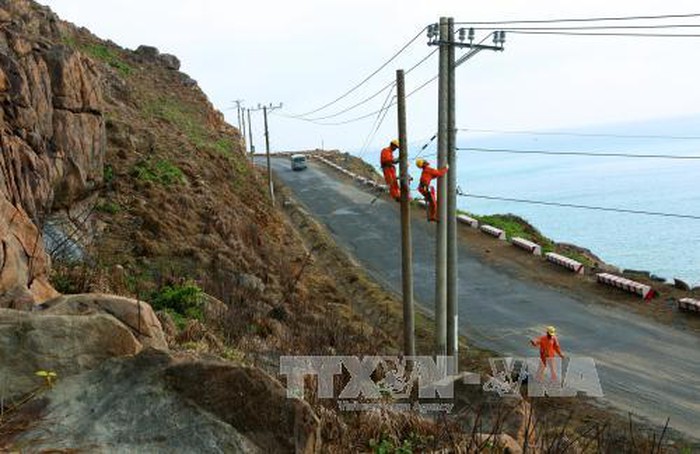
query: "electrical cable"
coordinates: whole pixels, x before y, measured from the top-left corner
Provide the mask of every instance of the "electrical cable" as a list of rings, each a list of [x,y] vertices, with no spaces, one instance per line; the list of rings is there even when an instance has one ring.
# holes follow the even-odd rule
[[[696,215],[673,213],[668,213],[640,210],[594,206],[582,205],[566,203],[552,202],[524,199],[482,195],[465,193],[458,189],[457,195],[464,197],[489,200],[511,202],[568,208],[583,209],[588,210],[642,215],[699,220],[700,220],[700,215]]]
[[[641,38],[639,37],[660,38],[700,38],[700,34],[687,34],[647,33],[634,33],[612,32],[577,32],[555,31],[511,31],[512,34],[533,35],[548,35],[571,36],[595,36],[618,37],[634,37]]]
[[[608,25],[580,26],[567,26],[545,27],[511,27],[499,28],[499,30],[514,32],[521,31],[570,31],[605,30],[637,30],[660,29],[672,29],[676,28],[680,29],[689,28],[700,28],[700,24],[657,24],[653,25],[624,25],[620,26]],[[479,27],[471,27],[475,30],[491,30],[491,28]]]
[[[378,91],[366,98],[353,105],[346,108],[336,113],[328,115],[322,117],[310,118],[306,120],[315,121],[322,120],[336,117],[354,109],[370,101],[375,98],[383,92],[388,89],[393,87],[396,83],[395,81],[391,81]],[[413,66],[406,71],[405,70],[405,74],[408,74],[428,60],[430,57],[436,53],[438,49],[435,49],[425,57]]]
[[[612,157],[635,158],[669,159],[680,160],[700,160],[700,156],[696,155],[676,155],[654,154],[639,154],[616,152],[600,152],[568,151],[531,150],[521,150],[498,148],[464,147],[458,147],[457,151],[466,151],[486,153],[530,154],[572,156]]]
[[[686,136],[664,135],[639,135],[596,133],[581,133],[567,132],[545,131],[523,130],[511,130],[464,128],[457,128],[458,131],[473,133],[488,133],[505,134],[528,135],[557,136],[585,137],[600,138],[644,139],[679,140],[700,140],[700,136]]]
[[[326,104],[320,107],[302,114],[296,115],[290,115],[294,117],[305,117],[325,109],[345,98],[366,83],[400,55],[402,53],[422,35],[426,28],[424,27],[398,51],[394,54],[391,57],[372,73],[350,89],[338,97]]]
[[[574,22],[594,22],[617,21],[642,20],[658,20],[700,17],[700,13],[689,13],[685,14],[674,14],[658,15],[636,16],[607,17],[585,18],[566,18],[535,20],[516,20],[494,21],[459,22],[454,23],[457,25],[497,25],[520,24],[538,24],[551,23]]]
[[[367,137],[364,142],[359,154],[358,155],[359,157],[363,156],[367,149],[369,144],[376,134],[377,130],[380,128],[381,124],[386,116],[390,106],[386,105],[391,102],[393,93],[393,87],[385,99],[379,111],[377,111],[377,117],[374,122]]]

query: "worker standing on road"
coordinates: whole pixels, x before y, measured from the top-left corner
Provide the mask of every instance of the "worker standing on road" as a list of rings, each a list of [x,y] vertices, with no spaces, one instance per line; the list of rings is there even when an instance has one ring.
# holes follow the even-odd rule
[[[428,204],[427,211],[428,217],[428,221],[438,222],[437,213],[437,201],[434,187],[430,184],[432,180],[443,176],[447,173],[449,166],[446,165],[443,169],[435,169],[431,167],[428,161],[419,158],[416,162],[417,167],[421,168],[422,171],[419,182],[418,190],[423,196]]]
[[[556,336],[556,329],[552,326],[548,326],[546,330],[546,334],[536,339],[530,341],[532,345],[540,348],[540,356],[541,362],[538,371],[537,377],[538,381],[543,382],[545,370],[549,366],[552,382],[558,382],[554,360],[555,353],[556,354],[563,359],[564,355],[562,354],[559,342]]]
[[[381,150],[380,163],[387,186],[388,184],[390,196],[400,202],[400,192],[399,185],[397,180],[395,164],[399,162],[398,158],[394,159],[393,152],[399,148],[399,141],[395,139],[391,141],[389,146]]]

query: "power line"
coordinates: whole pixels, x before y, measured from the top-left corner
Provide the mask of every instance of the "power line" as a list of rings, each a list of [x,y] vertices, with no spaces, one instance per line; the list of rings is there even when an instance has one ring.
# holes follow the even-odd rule
[[[489,133],[504,134],[527,135],[558,136],[584,137],[603,138],[641,139],[683,140],[700,140],[700,136],[686,136],[664,135],[638,135],[618,134],[596,133],[586,133],[564,132],[544,131],[522,130],[478,129],[476,128],[459,128],[458,131],[473,133]]]
[[[535,200],[511,198],[494,196],[490,196],[464,193],[459,189],[458,195],[464,197],[489,200],[510,202],[530,204],[559,207],[609,212],[655,216],[664,217],[700,220],[700,216],[696,215],[673,213],[656,212],[652,211],[639,210],[583,205],[564,203],[540,201]]]
[[[392,100],[393,88],[388,94],[384,101],[381,108],[378,112],[377,117],[374,122],[359,154],[359,157],[362,157],[367,150],[370,143],[374,138],[385,118],[390,106],[386,105]]]
[[[353,105],[346,108],[336,113],[320,117],[313,118],[309,118],[306,120],[315,121],[322,120],[336,117],[348,112],[370,101],[375,98],[388,89],[392,88],[396,83],[395,81],[391,81],[378,91],[366,98]],[[415,69],[424,63],[433,55],[438,51],[435,49],[422,59],[406,71],[405,74],[408,74]]]
[[[551,23],[574,22],[594,22],[617,21],[646,20],[657,20],[670,19],[689,18],[700,17],[700,13],[690,13],[686,14],[675,14],[659,15],[637,16],[605,17],[581,18],[566,18],[535,20],[517,20],[495,21],[456,22],[455,24],[462,25],[497,25],[520,24],[540,24]]]
[[[355,91],[367,82],[382,70],[402,53],[422,35],[426,27],[424,27],[398,51],[394,54],[391,57],[372,73],[350,89],[338,97],[326,104],[320,107],[300,115],[294,115],[298,117],[305,117],[325,109],[343,99]]]
[[[627,25],[615,26],[605,25],[583,26],[567,26],[545,27],[514,27],[502,28],[503,31],[508,31],[512,32],[521,31],[575,31],[598,30],[642,30],[665,29],[673,29],[696,28],[700,28],[700,24],[655,24],[653,25]],[[484,28],[478,27],[473,30],[491,30],[488,28]]]
[[[465,151],[485,153],[498,153],[521,154],[555,155],[570,156],[582,156],[605,157],[640,158],[668,159],[683,160],[700,160],[700,156],[653,154],[638,154],[615,152],[599,152],[601,153],[578,151],[560,151],[538,150],[522,150],[494,148],[468,147],[456,148],[460,151]]]
[[[700,34],[688,34],[648,33],[634,33],[612,32],[582,32],[550,31],[510,31],[514,34],[533,35],[551,35],[574,36],[596,36],[619,37],[638,37],[661,38],[700,38]]]

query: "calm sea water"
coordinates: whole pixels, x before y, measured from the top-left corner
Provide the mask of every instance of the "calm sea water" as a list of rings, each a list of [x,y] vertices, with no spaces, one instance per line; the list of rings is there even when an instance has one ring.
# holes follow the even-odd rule
[[[700,160],[675,160],[610,157],[584,157],[525,155],[459,151],[457,176],[461,189],[467,193],[552,202],[700,216]],[[667,279],[680,278],[693,285],[700,285],[700,220],[596,211],[459,197],[458,204],[460,208],[477,214],[512,213],[527,219],[545,235],[559,242],[567,242],[588,248],[608,263],[624,268],[646,270]],[[544,150],[688,155],[700,155],[700,140],[687,139],[583,137],[493,133],[486,135],[459,134],[458,147],[484,147],[523,150]],[[700,136],[698,117],[644,125],[631,125],[596,132],[608,133]],[[434,151],[434,146],[425,152],[429,157]]]

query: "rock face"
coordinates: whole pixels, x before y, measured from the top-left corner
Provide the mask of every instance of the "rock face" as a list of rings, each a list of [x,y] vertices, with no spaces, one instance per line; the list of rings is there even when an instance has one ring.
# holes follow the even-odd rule
[[[287,399],[280,383],[258,370],[232,364],[197,360],[154,350],[146,350],[135,357],[110,360],[95,370],[59,382],[46,396],[48,404],[41,419],[15,442],[29,451],[72,449],[93,452],[151,452],[155,453],[186,452],[317,452],[315,435],[318,429],[318,420],[307,403],[294,399]],[[295,428],[312,436],[295,436]],[[253,396],[263,398],[257,406]],[[309,430],[305,432],[300,428],[307,426]]]
[[[96,367],[109,358],[136,354],[143,348],[128,328],[111,316],[104,314],[87,315],[83,317],[52,315],[45,315],[7,309],[0,309],[0,390],[5,399],[15,399],[37,388],[43,382],[34,375],[38,370],[50,370],[56,372],[60,380]]]
[[[94,62],[77,51],[60,43],[63,24],[48,9],[26,0],[2,0],[0,4],[0,20],[4,20],[0,33],[0,164],[0,240],[2,248],[0,259],[0,305],[4,305],[2,296],[10,293],[21,296],[19,305],[27,301],[39,302],[56,295],[48,283],[48,260],[38,232],[47,216],[54,211],[67,208],[87,197],[101,183],[106,142],[103,109],[102,83]]]
[[[48,301],[38,306],[42,313],[53,315],[90,315],[103,313],[111,315],[128,327],[139,342],[145,347],[152,347],[158,349],[167,350],[168,348],[164,333],[158,318],[149,304],[129,298],[119,296],[102,294],[82,294],[78,295],[64,295]]]

